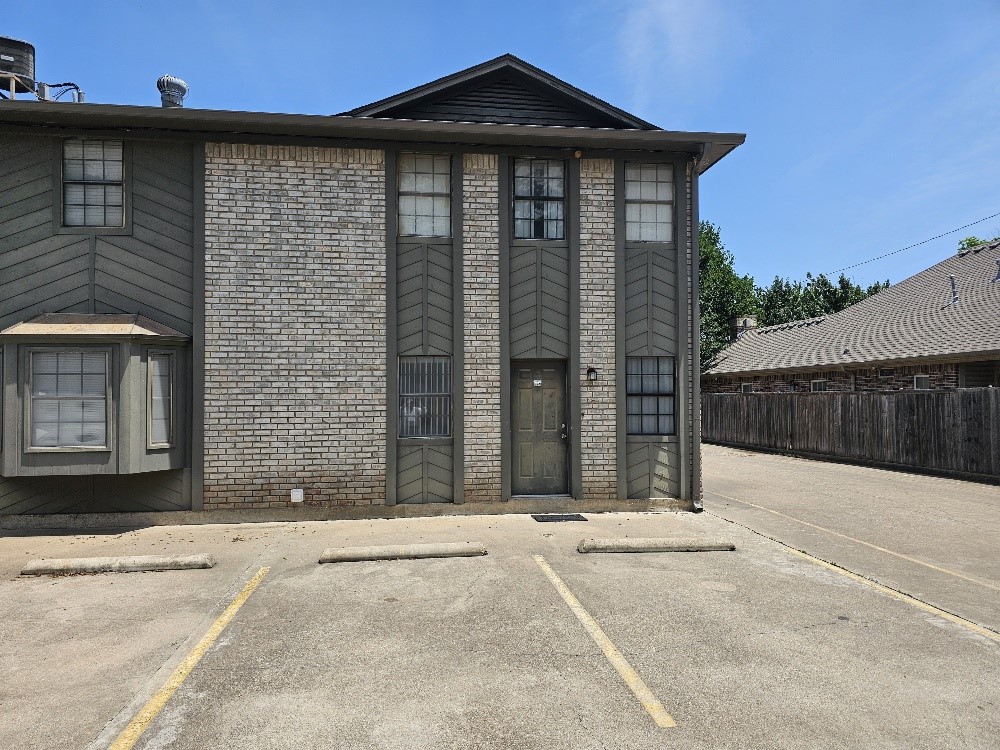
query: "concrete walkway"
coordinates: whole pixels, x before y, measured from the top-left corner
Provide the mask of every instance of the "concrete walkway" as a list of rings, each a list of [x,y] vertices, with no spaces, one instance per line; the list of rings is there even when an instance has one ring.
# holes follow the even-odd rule
[[[1000,487],[969,482],[753,452],[705,444],[703,458],[706,511],[995,630],[1000,630]]]

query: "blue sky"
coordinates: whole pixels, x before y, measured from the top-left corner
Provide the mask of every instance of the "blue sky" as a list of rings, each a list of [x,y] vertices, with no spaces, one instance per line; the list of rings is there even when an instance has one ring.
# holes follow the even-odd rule
[[[739,270],[764,284],[776,275],[802,279],[806,272],[830,272],[926,239],[1000,211],[1000,0],[966,0],[950,4],[927,0],[746,0],[528,1],[436,3],[320,0],[43,1],[5,4],[0,32],[35,44],[39,80],[79,82],[91,102],[159,105],[154,79],[167,71],[189,81],[189,107],[331,114],[395,93],[509,51],[565,80],[667,129],[746,132],[747,143],[703,176],[701,216],[718,224]],[[960,232],[848,272],[857,281],[900,280],[948,256],[966,234],[1000,236],[1000,216]]]

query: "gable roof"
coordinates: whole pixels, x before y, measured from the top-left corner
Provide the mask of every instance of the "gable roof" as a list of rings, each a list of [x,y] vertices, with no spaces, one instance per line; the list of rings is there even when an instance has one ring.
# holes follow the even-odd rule
[[[506,54],[494,59],[367,105],[342,113],[347,116],[399,119],[532,125],[551,125],[575,127],[645,130],[659,130],[655,126],[579,89],[512,55]]]
[[[704,375],[723,375],[828,368],[864,364],[900,363],[916,359],[1000,359],[1000,241],[979,246],[953,256],[842,311],[822,317],[746,331],[707,365]],[[958,303],[952,304],[950,278],[955,275]]]

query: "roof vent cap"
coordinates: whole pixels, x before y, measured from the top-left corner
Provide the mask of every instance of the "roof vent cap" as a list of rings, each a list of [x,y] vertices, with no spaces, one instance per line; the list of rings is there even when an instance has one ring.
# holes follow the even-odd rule
[[[188,92],[188,85],[181,79],[168,74],[161,77],[157,80],[157,87],[161,94],[161,100],[163,108],[179,108],[183,107],[183,101]]]

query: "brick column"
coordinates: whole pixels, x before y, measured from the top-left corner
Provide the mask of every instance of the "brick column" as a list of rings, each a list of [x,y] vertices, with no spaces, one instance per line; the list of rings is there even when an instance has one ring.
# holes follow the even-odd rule
[[[464,347],[464,453],[465,469],[464,490],[466,502],[501,501],[501,448],[500,377],[499,244],[498,158],[494,155],[467,154],[464,158],[463,201]]]
[[[206,145],[205,288],[205,508],[281,507],[289,503],[291,487],[304,487],[306,502],[328,505],[358,505],[384,502],[386,429],[385,251],[384,152],[371,150],[235,144]]]
[[[582,490],[584,499],[617,499],[616,444],[615,295],[614,180],[613,161],[604,159],[582,159],[581,164],[580,191],[580,368],[582,420],[581,425]],[[587,381],[586,370],[591,367],[598,369],[598,381]]]

